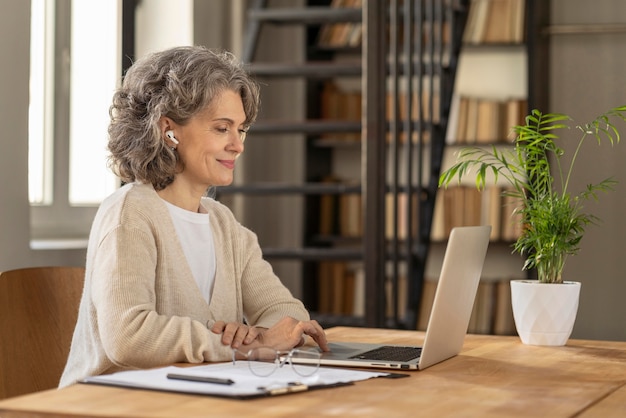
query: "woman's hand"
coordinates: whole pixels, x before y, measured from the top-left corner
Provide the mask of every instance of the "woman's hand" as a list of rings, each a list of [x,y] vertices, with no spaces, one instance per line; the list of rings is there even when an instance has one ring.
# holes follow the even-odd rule
[[[289,317],[285,317],[269,329],[262,330],[251,344],[250,348],[257,346],[267,346],[272,347],[278,350],[289,350],[303,344],[306,335],[311,336],[323,351],[329,351],[328,344],[324,330],[316,320],[302,321]]]
[[[243,345],[247,345],[252,344],[259,335],[263,328],[253,327],[240,323],[233,322],[229,323],[222,321],[216,321],[211,328],[211,331],[216,334],[222,334],[222,343],[225,345],[230,345],[232,349],[237,349]]]

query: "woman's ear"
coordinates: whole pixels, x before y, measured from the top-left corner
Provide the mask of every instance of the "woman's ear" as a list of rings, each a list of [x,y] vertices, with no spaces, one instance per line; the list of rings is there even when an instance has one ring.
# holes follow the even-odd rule
[[[159,126],[162,133],[172,144],[177,145],[179,144],[179,140],[175,136],[174,129],[175,127],[173,121],[169,118],[165,117],[161,117],[159,121]]]
[[[176,127],[174,121],[168,117],[162,115],[158,122],[158,125],[162,135],[167,136],[167,131],[173,131]]]

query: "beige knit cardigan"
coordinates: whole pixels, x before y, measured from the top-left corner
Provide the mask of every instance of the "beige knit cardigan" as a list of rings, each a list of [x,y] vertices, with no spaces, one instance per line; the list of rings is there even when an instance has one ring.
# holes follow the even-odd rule
[[[150,185],[132,183],[121,188],[102,203],[94,220],[87,250],[85,285],[69,357],[59,387],[64,387],[90,375],[105,374],[121,370],[156,367],[178,362],[200,363],[206,361],[223,361],[231,359],[231,349],[220,342],[221,335],[213,334],[208,328],[217,320],[241,322],[245,320],[252,325],[269,327],[286,315],[305,321],[310,318],[302,303],[294,297],[273,272],[271,266],[264,260],[255,234],[238,223],[228,208],[212,199],[204,198],[202,203],[208,210],[213,233],[217,269],[210,305],[204,300],[192,275],[165,204]]]

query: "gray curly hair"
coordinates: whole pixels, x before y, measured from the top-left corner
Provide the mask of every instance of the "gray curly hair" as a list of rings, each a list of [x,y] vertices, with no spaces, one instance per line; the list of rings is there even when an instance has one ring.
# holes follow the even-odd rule
[[[133,64],[124,77],[122,86],[114,94],[109,111],[110,117],[108,150],[110,168],[125,182],[139,181],[152,184],[156,190],[161,190],[170,184],[181,167],[177,153],[168,147],[162,136],[159,124],[161,117],[165,116],[184,126],[189,119],[204,109],[225,90],[233,90],[241,96],[246,117],[245,126],[249,127],[256,119],[260,102],[258,85],[250,76],[239,61],[230,52],[213,50],[200,46],[184,46],[170,49],[148,55]]]

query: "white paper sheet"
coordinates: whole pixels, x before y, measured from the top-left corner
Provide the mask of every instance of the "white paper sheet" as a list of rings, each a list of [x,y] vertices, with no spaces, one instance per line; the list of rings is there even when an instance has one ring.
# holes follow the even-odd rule
[[[387,375],[388,373],[324,367],[320,367],[312,376],[304,377],[295,373],[290,365],[279,368],[271,375],[266,377],[259,377],[252,374],[246,361],[237,361],[235,365],[230,362],[188,367],[180,367],[172,366],[156,369],[127,371],[106,375],[94,376],[84,379],[83,383],[91,383],[157,390],[231,397],[247,397],[279,394],[354,382]],[[187,381],[166,378],[168,373],[203,376],[233,380],[235,383],[231,385]]]

